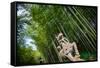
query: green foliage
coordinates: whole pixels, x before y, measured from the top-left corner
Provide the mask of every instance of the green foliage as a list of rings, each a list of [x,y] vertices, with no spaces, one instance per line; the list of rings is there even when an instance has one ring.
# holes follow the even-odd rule
[[[17,52],[17,60],[16,58],[17,62],[18,65],[33,64],[39,64],[39,59],[41,56],[40,52],[37,51],[33,51],[31,47],[29,47],[27,48],[18,46],[17,49],[18,49]]]
[[[94,7],[85,7],[79,6],[81,7],[75,6],[63,6],[53,5],[55,6],[49,5],[40,5],[34,4],[29,6],[28,4],[25,4],[23,8],[31,14],[27,16],[23,16],[17,17],[18,19],[17,26],[22,26],[17,28],[18,31],[19,29],[18,35],[17,33],[19,39],[17,40],[19,43],[18,42],[17,55],[18,63],[21,64],[38,64],[40,60],[37,59],[40,57],[42,57],[43,61],[43,63],[51,63],[62,62],[62,60],[58,54],[58,50],[56,48],[58,45],[58,43],[55,37],[59,32],[62,32],[66,38],[67,38],[71,41],[69,42],[76,42],[82,58],[87,60],[89,57],[93,56],[95,59],[96,55],[97,54],[93,54],[96,53],[96,18],[97,14],[96,16],[97,9]],[[26,48],[25,42],[24,39],[25,36],[29,36],[30,37],[36,42],[33,43],[37,46],[37,50],[36,51],[32,50],[32,47]],[[25,18],[23,19],[27,21],[25,21],[23,22],[22,18],[24,17],[30,18],[32,19],[26,20]],[[25,26],[26,23],[26,28],[22,28]],[[63,62],[67,60],[65,58]],[[21,40],[23,43],[20,42]],[[28,7],[26,6],[28,5]]]

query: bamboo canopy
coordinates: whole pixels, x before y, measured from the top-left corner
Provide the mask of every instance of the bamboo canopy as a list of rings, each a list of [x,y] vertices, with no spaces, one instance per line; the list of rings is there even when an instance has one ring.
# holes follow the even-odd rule
[[[39,54],[38,57],[42,57],[44,59],[44,63],[53,63],[64,62],[68,62],[66,58],[61,58],[61,56],[59,56],[59,52],[56,47],[59,46],[59,45],[56,39],[56,35],[60,32],[62,32],[67,39],[72,43],[72,42],[76,42],[77,44],[77,46],[81,56],[81,58],[85,59],[86,61],[88,60],[94,60],[96,59],[97,43],[97,23],[97,8],[95,7],[77,6],[73,6],[55,5],[47,5],[29,4],[20,4],[18,5],[17,6],[17,12],[23,9],[24,10],[23,15],[21,15],[17,16],[17,31],[18,29],[17,38],[17,42],[18,46],[17,50],[19,55],[17,59],[22,59],[24,55],[24,53],[27,54],[25,53],[29,54],[30,53],[34,56],[28,57],[32,59],[32,58],[34,59],[32,63],[31,61],[31,64],[37,64],[39,63],[37,58],[35,54]],[[25,37],[30,37],[34,42],[33,44],[37,46],[37,50],[36,51],[32,50],[32,47],[30,47],[29,51],[30,50],[31,51],[27,53],[27,52],[28,50],[24,50],[24,49],[29,49],[25,47],[27,46],[25,43]],[[27,61],[22,61],[25,60],[25,56],[24,59],[20,61],[17,61],[21,63],[26,62],[25,64],[29,64],[29,60]],[[22,53],[18,52],[20,51],[22,51],[24,52]],[[20,7],[21,9],[18,8]],[[25,13],[26,11],[26,14],[24,14]],[[22,58],[19,58],[20,57]],[[92,59],[91,58],[92,56]],[[36,61],[38,62],[35,62]]]

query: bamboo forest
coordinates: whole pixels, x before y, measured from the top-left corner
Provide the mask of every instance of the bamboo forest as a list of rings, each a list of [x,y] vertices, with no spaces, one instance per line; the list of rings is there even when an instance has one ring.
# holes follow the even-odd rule
[[[17,12],[17,37],[16,54],[16,61],[18,65],[40,64],[60,63],[74,62],[70,60],[66,56],[70,53],[66,54],[63,55],[67,55],[62,57],[59,53],[60,52],[58,48],[56,47],[60,46],[60,45],[56,37],[60,33],[62,33],[64,37],[68,39],[70,44],[74,42],[76,45],[80,55],[80,59],[82,59],[82,61],[93,61],[97,59],[97,7],[91,6],[82,6],[64,5],[58,5],[52,4],[54,5],[46,4],[25,4],[21,3],[23,4],[17,4],[16,10]]]

